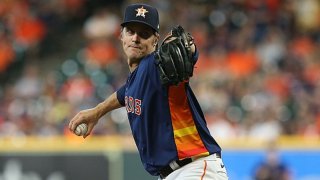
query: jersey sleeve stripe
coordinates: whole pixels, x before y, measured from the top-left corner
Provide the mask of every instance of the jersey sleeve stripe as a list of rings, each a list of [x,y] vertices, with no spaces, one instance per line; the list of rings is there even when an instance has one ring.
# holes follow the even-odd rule
[[[177,137],[182,137],[187,135],[196,134],[197,132],[197,130],[195,126],[190,126],[192,127],[188,127],[180,129],[174,131],[174,136]]]

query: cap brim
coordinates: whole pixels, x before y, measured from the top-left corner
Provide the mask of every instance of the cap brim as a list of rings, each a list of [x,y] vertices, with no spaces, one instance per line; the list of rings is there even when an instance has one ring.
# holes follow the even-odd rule
[[[146,25],[153,29],[155,32],[160,32],[158,30],[154,28],[149,24],[143,21],[135,20],[129,20],[131,21],[124,22],[120,25],[123,27],[125,27],[125,25],[132,22],[141,23]]]

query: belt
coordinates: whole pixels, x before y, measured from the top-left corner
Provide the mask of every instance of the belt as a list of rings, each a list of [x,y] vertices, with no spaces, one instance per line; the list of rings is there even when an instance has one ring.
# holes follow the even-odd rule
[[[194,161],[200,158],[200,157],[196,158],[187,158],[180,160],[173,161],[168,165],[164,167],[160,170],[160,178],[163,179],[173,172],[174,171]],[[215,153],[213,154],[215,154],[217,158],[221,158],[221,153],[219,152]]]

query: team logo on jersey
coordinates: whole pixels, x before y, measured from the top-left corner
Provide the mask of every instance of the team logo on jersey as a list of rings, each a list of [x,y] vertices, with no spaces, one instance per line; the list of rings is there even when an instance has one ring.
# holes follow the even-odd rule
[[[145,18],[145,14],[149,12],[145,9],[144,8],[142,5],[141,8],[136,9],[137,12],[136,17],[139,16],[141,16]]]

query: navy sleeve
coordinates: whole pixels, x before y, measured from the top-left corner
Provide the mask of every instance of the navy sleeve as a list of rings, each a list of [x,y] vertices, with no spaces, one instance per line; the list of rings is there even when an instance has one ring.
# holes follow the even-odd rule
[[[160,77],[157,65],[156,66],[156,62],[154,54],[153,53],[152,60],[151,58],[148,62],[148,76],[151,81],[152,82],[154,87],[157,88],[162,87],[161,80],[160,82]]]
[[[125,106],[125,93],[126,85],[124,85],[118,89],[117,92],[117,98],[119,102],[122,106]]]

